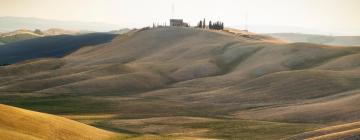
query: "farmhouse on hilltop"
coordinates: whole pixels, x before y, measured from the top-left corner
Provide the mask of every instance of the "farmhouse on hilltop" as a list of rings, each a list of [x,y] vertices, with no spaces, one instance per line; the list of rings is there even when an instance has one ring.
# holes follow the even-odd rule
[[[189,27],[189,24],[184,22],[183,23],[183,19],[170,19],[170,26],[175,27]]]

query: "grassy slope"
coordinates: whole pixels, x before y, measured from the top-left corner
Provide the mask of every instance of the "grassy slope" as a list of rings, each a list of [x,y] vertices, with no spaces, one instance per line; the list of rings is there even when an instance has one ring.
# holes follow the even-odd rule
[[[360,123],[358,122],[352,122],[354,123],[350,123],[339,125],[331,126],[316,130],[300,134],[294,136],[289,138],[289,140],[296,139],[303,139],[320,140],[324,140],[343,139],[358,139],[360,136],[360,130],[359,132],[360,127]]]
[[[31,61],[0,68],[0,102],[12,105],[57,114],[78,114],[82,115],[103,114],[116,114],[118,118],[125,119],[177,116],[192,116],[209,118],[218,117],[224,117],[285,122],[312,123],[330,123],[336,121],[350,121],[359,119],[359,110],[352,105],[356,96],[360,77],[358,60],[360,49],[353,47],[344,48],[302,43],[287,44],[273,40],[263,40],[255,35],[248,36],[194,29],[172,28],[162,28],[129,33],[119,37],[101,47],[91,47],[83,48],[65,57],[48,61],[57,64],[53,67],[44,61]],[[226,121],[213,126],[203,124],[208,128],[213,128],[214,132],[222,130],[220,125],[231,123]],[[312,129],[299,125],[299,129],[295,127],[287,135]],[[267,129],[260,129],[257,133],[266,133]],[[115,126],[113,129],[123,130],[122,127]],[[242,129],[237,129],[232,131],[241,133]],[[106,124],[112,120],[103,119]],[[29,66],[34,69],[27,71]],[[331,104],[331,109],[325,106]],[[284,125],[284,129],[291,126]],[[339,110],[345,110],[345,114]],[[245,125],[240,122],[239,126]]]
[[[232,140],[243,139],[260,140],[264,139],[271,140],[276,140],[286,138],[302,132],[312,130],[315,128],[319,127],[319,125],[311,124],[301,124],[289,123],[267,122],[260,121],[238,120],[226,120],[222,121],[207,123],[196,123],[188,124],[192,127],[199,128],[205,128],[211,130],[205,134],[209,137],[213,137],[223,139],[234,139]]]
[[[1,130],[0,135],[0,139],[25,139],[51,139],[55,140],[59,139],[71,139],[75,140],[92,139],[109,139],[116,136],[117,134],[102,130],[73,121],[64,118],[46,114],[21,109],[4,105],[0,105],[0,128]]]
[[[185,140],[202,139],[204,138],[192,137],[186,137],[164,136],[153,135],[147,134],[143,135],[130,133],[131,134],[119,133],[115,133],[108,131],[103,130],[62,117],[31,111],[9,106],[0,104],[0,139],[9,140],[46,140],[50,139],[55,140],[62,140],[66,139],[77,140],[131,140],[144,139],[165,140],[169,139],[180,140]],[[87,116],[85,117],[79,117],[82,118],[93,119],[93,116]],[[96,119],[101,119],[101,117]]]
[[[256,140],[265,139],[277,139],[286,138],[299,133],[313,130],[321,127],[321,125],[315,124],[286,123],[274,122],[243,120],[219,118],[188,117],[185,116],[157,117],[138,119],[123,119],[113,115],[91,115],[87,116],[79,115],[68,115],[67,117],[98,127],[121,133],[127,133],[136,136],[142,136],[142,134],[148,134],[159,135],[164,138],[168,137],[169,138],[188,137],[199,138],[234,139],[252,139]]]

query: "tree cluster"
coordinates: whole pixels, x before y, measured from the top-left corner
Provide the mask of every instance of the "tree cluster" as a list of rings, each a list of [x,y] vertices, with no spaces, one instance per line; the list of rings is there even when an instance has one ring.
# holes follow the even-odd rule
[[[205,22],[205,18],[202,22],[202,20],[198,23],[197,27],[200,28],[206,28]]]
[[[210,20],[209,25],[209,29],[218,30],[223,30],[224,28],[224,23],[219,21],[214,23],[213,24]]]
[[[35,28],[34,33],[40,35],[44,35],[44,34],[40,29],[36,29]]]
[[[197,25],[198,28],[201,28],[206,29],[206,28],[214,30],[223,30],[224,28],[224,23],[219,21],[213,23],[212,21],[209,21],[208,27],[206,24],[206,20],[204,19],[205,20],[201,20]]]

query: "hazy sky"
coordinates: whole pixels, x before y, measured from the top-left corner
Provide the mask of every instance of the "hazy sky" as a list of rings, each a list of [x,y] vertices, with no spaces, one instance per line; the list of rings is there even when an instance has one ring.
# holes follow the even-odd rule
[[[0,0],[0,16],[9,16],[32,17],[63,20],[88,21],[103,22],[117,24],[123,27],[139,27],[151,25],[153,21],[166,22],[172,15],[172,5],[174,4],[175,13],[173,17],[183,19],[193,25],[202,18],[224,21],[227,26],[238,27],[244,27],[246,23],[252,27],[265,28],[271,26],[273,30],[281,30],[280,27],[286,29],[295,27],[309,29],[320,32],[339,34],[355,34],[360,35],[360,0]]]

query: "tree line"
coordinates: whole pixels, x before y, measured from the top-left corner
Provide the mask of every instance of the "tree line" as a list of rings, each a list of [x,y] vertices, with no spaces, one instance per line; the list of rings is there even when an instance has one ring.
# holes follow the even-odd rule
[[[208,27],[206,24],[206,20],[204,19],[205,20],[201,20],[197,25],[198,28],[208,29],[217,30],[223,30],[224,28],[224,23],[220,21],[215,22],[209,21]]]

